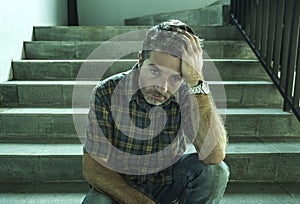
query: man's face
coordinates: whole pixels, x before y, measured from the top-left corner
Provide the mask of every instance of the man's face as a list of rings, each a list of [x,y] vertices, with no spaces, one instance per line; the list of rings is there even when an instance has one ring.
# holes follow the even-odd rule
[[[180,66],[181,61],[180,59],[169,54],[157,51],[151,51],[149,59],[144,60],[140,71],[139,84],[142,93],[144,97],[147,102],[153,105],[160,105],[167,101],[173,94],[177,92],[182,82],[183,82],[180,70],[181,64]]]

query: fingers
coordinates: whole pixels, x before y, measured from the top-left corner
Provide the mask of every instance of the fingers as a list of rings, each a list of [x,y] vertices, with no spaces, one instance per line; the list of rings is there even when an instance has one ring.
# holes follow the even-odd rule
[[[187,41],[188,46],[187,46],[189,49],[189,51],[193,51],[197,53],[200,52],[201,54],[202,50],[201,45],[200,46],[199,38],[196,36],[186,31],[184,31],[183,34],[188,40]]]
[[[182,31],[182,37],[185,43],[185,48],[183,51],[182,59],[187,62],[191,65],[197,69],[201,68],[203,63],[202,60],[202,50],[198,37],[186,31]]]
[[[202,68],[203,64],[202,53],[202,49],[200,45],[198,37],[189,33],[185,31],[182,32],[182,37],[186,45],[185,44],[185,49],[183,50],[182,63],[182,74],[184,78],[188,85],[193,86],[197,85],[200,79],[201,81],[202,79]]]

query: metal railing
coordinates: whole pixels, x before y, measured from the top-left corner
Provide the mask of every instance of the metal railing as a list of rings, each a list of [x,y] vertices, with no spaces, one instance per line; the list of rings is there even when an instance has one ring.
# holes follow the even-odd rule
[[[231,0],[231,9],[230,13],[231,19],[238,27],[244,36],[246,40],[273,81],[284,98],[283,110],[288,111],[292,110],[300,122],[300,106],[299,102],[300,90],[300,47],[299,42],[300,14],[300,0]]]

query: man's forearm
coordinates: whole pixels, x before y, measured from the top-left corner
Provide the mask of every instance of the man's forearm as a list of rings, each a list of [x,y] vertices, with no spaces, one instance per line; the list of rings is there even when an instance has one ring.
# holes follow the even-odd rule
[[[94,188],[102,191],[120,203],[133,203],[140,204],[138,203],[155,204],[152,200],[142,193],[138,191],[127,183],[119,174],[103,166],[99,163],[87,153],[84,153],[83,158],[83,174],[86,179]]]
[[[222,120],[218,114],[211,95],[198,94],[194,96],[196,96],[199,108],[200,117],[199,120],[199,128],[198,133],[194,141],[194,145],[199,155],[200,159],[202,159],[205,163],[210,164],[217,164],[222,161],[225,157],[225,150],[227,142],[226,130],[225,129]]]

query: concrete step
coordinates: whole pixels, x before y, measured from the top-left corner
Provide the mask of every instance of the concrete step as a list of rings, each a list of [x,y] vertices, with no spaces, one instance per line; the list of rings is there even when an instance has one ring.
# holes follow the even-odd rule
[[[99,81],[8,81],[0,84],[0,95],[2,99],[0,102],[0,106],[4,107],[19,106],[28,106],[26,107],[34,106],[53,107],[57,106],[62,107],[71,107],[72,103],[78,107],[89,107],[89,101],[92,90]],[[221,82],[215,81],[208,81],[210,86],[211,91],[217,105],[226,103],[228,107],[282,107],[283,100],[276,88],[271,82],[263,81],[225,81]]]
[[[119,59],[123,58],[130,59],[137,59],[137,52],[141,49],[142,45],[142,41],[115,41],[111,42],[95,41],[33,41],[31,42],[25,42],[24,45],[25,55],[25,59],[88,59]],[[232,59],[257,59],[251,49],[246,42],[242,41],[205,41],[204,46],[204,58],[213,58],[217,59],[221,58]]]
[[[156,14],[152,15],[148,15],[134,18],[125,19],[125,25],[154,25],[167,20],[172,19],[177,19],[182,21],[192,26],[203,25],[225,25],[229,24],[229,6],[219,5],[212,5],[214,6],[210,6],[203,8],[190,10],[173,12]]]
[[[34,27],[34,41],[106,41],[115,38],[122,40],[127,40],[131,41],[142,40],[144,37],[144,35],[139,35],[140,31],[143,30],[146,32],[151,26],[74,26],[76,27],[68,26],[40,26],[38,27]],[[236,26],[229,25],[227,26],[193,26],[193,29],[198,36],[203,39],[208,40],[242,40],[243,38]],[[122,36],[126,36],[126,39],[123,39]]]
[[[116,61],[112,60],[21,60],[12,62],[13,78],[15,80],[77,80],[82,80],[86,79],[93,80],[98,80],[103,70],[107,69],[107,73],[102,76],[108,76],[131,69],[137,61],[133,59],[131,60],[120,60]],[[216,76],[220,78],[224,81],[253,81],[257,80],[262,81],[270,81],[269,77],[266,73],[263,68],[257,60],[246,60],[224,59],[213,59],[209,60],[205,60],[203,69],[206,80],[216,80]],[[85,70],[89,70],[87,76],[82,76],[78,75],[80,69],[82,73]],[[214,66],[214,69],[210,68]]]
[[[82,174],[82,144],[38,144],[0,143],[0,161],[1,167],[0,172],[0,179],[2,183],[17,182],[17,183],[40,182],[73,182],[84,181]],[[300,142],[294,142],[288,143],[272,142],[267,143],[261,142],[256,142],[252,143],[246,142],[241,143],[230,143],[228,146],[225,161],[230,166],[231,172],[230,181],[249,182],[300,182]],[[195,152],[191,150],[188,153]]]
[[[229,183],[224,196],[219,204],[279,204],[288,203],[293,204],[300,203],[300,183],[246,183],[232,182]]]
[[[89,189],[89,185],[85,182],[71,182],[67,183],[61,182],[56,182],[52,183],[0,183],[0,203],[15,204],[25,203],[28,204],[72,204],[81,203],[81,202],[85,196]]]
[[[13,184],[9,183],[0,185],[0,203],[18,204],[22,203],[33,204],[39,203],[48,204],[56,204],[79,203],[83,200],[88,189],[88,185],[85,183],[80,183],[58,183],[36,184]],[[221,204],[267,204],[300,203],[300,183],[253,183],[233,182],[229,182],[224,195],[220,203]]]
[[[0,135],[1,141],[7,142],[24,141],[26,142],[51,141],[51,143],[69,141],[73,141],[78,143],[78,138],[85,135],[85,129],[87,122],[87,115],[88,109],[54,108],[0,108]],[[219,109],[220,114],[225,118],[226,117],[225,123],[226,129],[230,138],[236,138],[235,140],[242,140],[245,138],[279,138],[283,137],[292,138],[297,138],[300,134],[300,128],[298,120],[290,113],[283,112],[281,109],[266,109],[236,108],[230,109]],[[74,120],[77,128],[75,130]]]
[[[33,192],[27,193],[1,193],[0,196],[0,203],[18,204],[22,203],[27,204],[38,204],[36,203],[43,204],[58,204],[75,203],[80,204],[83,200],[87,191],[84,194],[83,192],[77,193],[62,193],[58,192],[44,193],[37,193]]]

